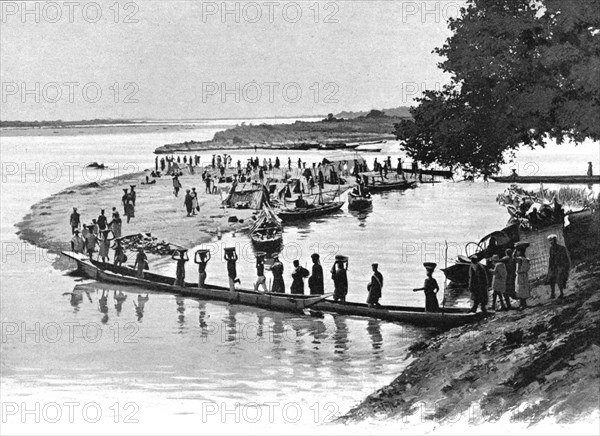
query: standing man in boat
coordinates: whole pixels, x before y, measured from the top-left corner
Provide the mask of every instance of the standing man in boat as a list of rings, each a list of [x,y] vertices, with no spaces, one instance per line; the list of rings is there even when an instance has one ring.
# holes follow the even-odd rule
[[[310,256],[313,262],[312,269],[312,273],[308,281],[309,290],[311,295],[323,295],[324,293],[323,273],[323,269],[320,263],[320,257],[318,253],[314,253]]]
[[[383,280],[383,276],[378,270],[378,264],[373,262],[372,266],[373,274],[371,278],[371,281],[368,286],[368,294],[367,303],[369,307],[376,307],[380,306],[379,301],[382,295]]]
[[[559,298],[563,298],[564,296],[563,292],[566,286],[571,265],[570,258],[566,247],[558,244],[556,234],[548,235],[548,239],[550,243],[548,275],[548,281],[551,291],[550,299],[555,299],[555,288],[558,284],[559,294]]]
[[[437,264],[432,262],[426,262],[422,264],[426,270],[426,277],[423,288],[417,290],[423,290],[425,294],[425,310],[428,312],[439,312],[439,306],[437,298],[437,294],[439,291],[439,286],[436,280],[432,276]]]
[[[121,266],[127,259],[126,255],[125,255],[123,246],[121,244],[121,240],[119,239],[115,239],[115,246],[114,244],[112,248],[113,248],[115,252],[114,255],[114,265],[117,266]]]
[[[266,278],[264,274],[264,266],[266,253],[256,253],[256,260],[257,280],[254,286],[254,291],[258,291],[259,286],[263,287],[264,292],[268,292],[266,285]]]
[[[172,258],[177,261],[175,286],[185,287],[185,263],[189,260],[187,254],[187,250],[179,250],[174,253],[173,254]]]
[[[473,304],[470,311],[474,313],[477,312],[477,308],[480,306],[483,313],[487,312],[486,306],[488,301],[488,285],[487,274],[484,267],[480,264],[476,255],[470,256],[471,263],[469,270],[468,288],[471,293]]]
[[[273,263],[271,267],[271,271],[273,275],[273,282],[271,292],[278,293],[285,293],[285,285],[283,277],[284,268],[283,264],[279,260],[278,255],[275,254],[273,257]]]
[[[138,253],[137,253],[135,262],[134,267],[137,271],[137,277],[143,279],[144,277],[144,270],[146,265],[147,259],[147,257],[142,246],[139,246],[138,249]]]
[[[235,283],[242,283],[237,277],[237,273],[236,264],[238,257],[234,247],[225,248],[225,252],[224,257],[227,263],[227,270],[228,274],[230,291],[235,291]]]
[[[85,251],[85,240],[81,237],[79,233],[80,233],[78,229],[73,229],[74,235],[71,240],[71,249],[73,252],[83,254]]]
[[[347,272],[346,270],[347,258],[344,256],[340,256],[338,255],[334,264],[331,270],[331,273],[334,284],[334,293],[333,298],[335,302],[345,302],[346,297],[348,290]]]
[[[72,230],[72,234],[74,235],[76,231],[77,229],[77,232],[80,225],[80,215],[77,211],[77,208],[74,207],[72,213],[70,217],[70,223]]]
[[[295,294],[302,295],[304,294],[304,278],[309,276],[309,271],[300,265],[299,260],[293,260],[294,270],[292,276],[291,294]]]

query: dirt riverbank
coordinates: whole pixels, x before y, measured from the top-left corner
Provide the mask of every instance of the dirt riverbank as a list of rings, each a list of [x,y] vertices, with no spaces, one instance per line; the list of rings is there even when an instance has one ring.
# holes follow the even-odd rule
[[[164,240],[185,247],[190,247],[207,242],[214,238],[218,232],[240,231],[249,227],[252,222],[251,217],[256,211],[248,209],[243,210],[222,208],[221,195],[205,193],[205,186],[199,173],[180,177],[183,187],[176,198],[174,194],[171,176],[158,178],[155,184],[143,185],[147,172],[140,172],[102,181],[68,188],[33,205],[29,214],[17,225],[21,238],[37,246],[55,253],[70,248],[71,233],[69,219],[73,207],[77,207],[80,214],[82,223],[90,224],[92,219],[98,217],[101,209],[105,209],[105,215],[110,219],[113,206],[117,208],[123,220],[122,235],[144,232],[149,232],[160,240]],[[122,190],[136,184],[135,189],[137,193],[135,215],[128,224],[121,203]],[[185,191],[193,187],[197,188],[200,211],[198,215],[188,217],[184,204]],[[238,222],[229,222],[230,216],[237,216]]]
[[[411,363],[391,384],[373,393],[360,404],[338,419],[339,423],[386,421],[405,421],[428,422],[434,428],[468,420],[471,424],[495,423],[499,420],[530,426],[547,420],[561,424],[597,422],[599,417],[600,347],[600,214],[596,213],[585,227],[567,229],[566,234],[574,265],[564,299],[549,300],[549,287],[545,285],[534,288],[530,307],[523,311],[500,312],[476,324],[454,329],[411,347]]]

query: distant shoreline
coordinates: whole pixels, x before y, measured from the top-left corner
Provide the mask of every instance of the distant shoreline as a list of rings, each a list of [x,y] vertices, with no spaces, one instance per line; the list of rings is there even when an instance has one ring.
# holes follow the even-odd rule
[[[392,117],[380,114],[370,115],[349,119],[340,119],[333,117],[312,122],[300,121],[290,124],[241,124],[215,134],[212,140],[206,141],[198,141],[192,140],[181,143],[166,144],[156,149],[154,154],[187,153],[201,152],[208,150],[248,149],[276,149],[299,150],[319,149],[330,150],[351,148],[348,144],[383,141],[396,139],[394,133],[394,125],[407,118],[401,117]]]

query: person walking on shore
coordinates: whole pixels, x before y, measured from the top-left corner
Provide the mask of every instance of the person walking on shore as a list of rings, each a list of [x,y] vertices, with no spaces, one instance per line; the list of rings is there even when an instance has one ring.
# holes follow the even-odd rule
[[[511,298],[516,298],[515,286],[516,276],[516,264],[513,256],[513,252],[510,248],[505,250],[505,255],[502,260],[506,267],[506,271],[505,292],[505,301],[507,310],[511,310]]]
[[[98,244],[98,242],[97,238],[92,229],[93,225],[91,225],[87,228],[89,228],[89,232],[87,234],[85,238],[85,243],[87,252],[90,260],[92,260],[96,245]]]
[[[101,212],[97,219],[97,223],[99,231],[101,232],[108,229],[108,221],[106,216],[105,215],[105,210],[101,208]]]
[[[531,297],[529,279],[528,275],[530,268],[530,261],[525,254],[526,247],[522,245],[517,247],[515,255],[516,271],[516,280],[515,285],[516,295],[520,302],[519,310],[523,310],[527,307],[526,300]]]
[[[227,270],[229,281],[229,287],[231,292],[235,291],[235,284],[241,282],[237,275],[236,263],[238,259],[237,253],[233,251],[228,252],[226,248],[224,257],[226,261],[227,265]]]
[[[551,290],[550,298],[555,299],[555,288],[558,284],[559,294],[559,298],[564,298],[564,292],[568,278],[571,265],[570,258],[566,247],[558,244],[557,239],[557,235],[553,234],[548,236],[550,243],[549,257],[548,280]]]
[[[76,209],[74,206],[72,214],[70,216],[70,224],[72,231],[72,235],[74,235],[76,230],[78,230],[80,225],[80,215],[77,211],[77,207]]]
[[[126,205],[129,198],[128,190],[127,188],[123,188],[124,194],[122,195],[122,199],[121,199],[123,207],[124,215],[126,215]]]
[[[193,208],[193,200],[190,189],[186,189],[186,194],[184,200],[184,204],[186,208],[188,218],[190,216],[191,216]]]
[[[292,273],[291,294],[304,295],[304,278],[309,276],[309,271],[300,265],[299,260],[293,260],[294,270]]]
[[[139,246],[141,247],[138,247],[138,253],[137,253],[135,262],[134,267],[136,269],[138,278],[144,278],[144,270],[146,266],[147,261],[147,257],[144,251],[143,247]]]
[[[371,279],[371,281],[368,286],[368,294],[367,303],[369,307],[376,307],[380,306],[379,301],[382,295],[383,282],[383,278],[382,274],[378,270],[378,264],[373,262],[372,267],[373,273]]]
[[[136,185],[130,185],[130,191],[129,196],[134,206],[136,205],[136,201],[137,195],[136,191],[134,190]]]
[[[507,271],[506,265],[505,265],[497,254],[494,254],[491,259],[494,264],[492,272],[492,310],[496,311],[496,301],[498,298],[502,311],[506,310],[505,302]]]
[[[193,186],[191,194],[192,198],[192,215],[196,215],[196,212],[199,212],[200,208],[199,209],[198,196],[195,186],[194,188]]]
[[[118,212],[115,207],[113,210],[112,219],[110,223],[108,224],[112,232],[115,239],[119,238],[121,237],[122,221]]]
[[[592,162],[588,162],[587,175],[588,177],[592,177],[593,175],[593,169]]]
[[[471,264],[469,268],[469,272],[468,287],[472,297],[473,305],[470,311],[474,313],[477,312],[477,308],[480,306],[483,313],[487,312],[486,306],[488,301],[488,287],[487,274],[484,267],[479,263],[476,255],[470,256]]]
[[[128,197],[125,204],[125,214],[127,218],[127,223],[130,223],[130,219],[134,217],[135,217],[135,206],[132,199]]]
[[[274,255],[273,259],[273,263],[271,267],[271,271],[273,275],[273,282],[271,292],[278,293],[285,293],[285,285],[283,277],[284,270],[284,266],[279,260],[277,255]]]
[[[308,280],[308,284],[311,295],[324,295],[324,282],[323,269],[320,263],[320,257],[318,253],[314,253],[310,256],[313,262],[311,275]]]
[[[85,240],[80,235],[80,233],[78,229],[74,229],[73,232],[74,234],[71,240],[71,250],[76,253],[82,254],[85,253]]]
[[[182,186],[177,175],[175,175],[172,180],[174,191],[175,198],[176,197],[178,197],[179,190],[180,190]]]

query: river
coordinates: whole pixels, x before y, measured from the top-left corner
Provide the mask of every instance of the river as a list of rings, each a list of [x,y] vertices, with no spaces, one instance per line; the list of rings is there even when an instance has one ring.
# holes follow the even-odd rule
[[[111,428],[128,434],[226,432],[229,425],[239,425],[247,433],[277,432],[283,427],[292,434],[303,425],[321,424],[348,410],[371,392],[394,379],[409,362],[405,357],[409,345],[429,335],[431,331],[381,321],[326,315],[322,318],[295,316],[214,302],[206,302],[155,293],[125,291],[126,301],[114,300],[120,289],[80,279],[52,267],[54,256],[19,240],[14,227],[34,203],[69,186],[154,166],[153,149],[166,143],[209,139],[224,125],[233,125],[241,121],[210,121],[193,130],[168,130],[150,133],[13,136],[2,136],[1,232],[2,248],[0,307],[2,322],[0,395],[2,399],[4,431],[19,434],[19,423],[27,422],[49,434],[105,433]],[[297,257],[310,268],[310,253],[320,251],[326,272],[332,256],[339,253],[349,257],[350,301],[364,301],[371,263],[377,261],[385,278],[383,303],[423,305],[423,296],[410,290],[422,285],[424,260],[445,264],[447,243],[449,262],[464,249],[465,244],[505,225],[508,215],[494,200],[506,184],[453,182],[426,184],[405,192],[376,195],[372,212],[361,215],[349,212],[346,205],[338,214],[301,226],[285,227],[283,257],[287,278]],[[552,144],[542,150],[518,152],[515,165],[521,174],[585,174],[587,160],[600,167],[600,146],[588,143],[575,147]],[[240,278],[245,286],[253,281],[254,269],[251,257],[240,261]],[[246,236],[226,233],[217,245],[237,244],[241,252],[250,244]],[[320,160],[328,153],[310,151],[279,154],[310,162]],[[400,156],[395,142],[384,144],[383,155]],[[93,161],[107,164],[109,171],[86,170],[84,166]],[[222,276],[223,264],[212,262],[209,277]],[[159,261],[153,268],[172,274],[174,265]],[[227,152],[244,162],[248,152]],[[379,154],[363,153],[370,163]],[[439,270],[434,277],[443,282]]]

